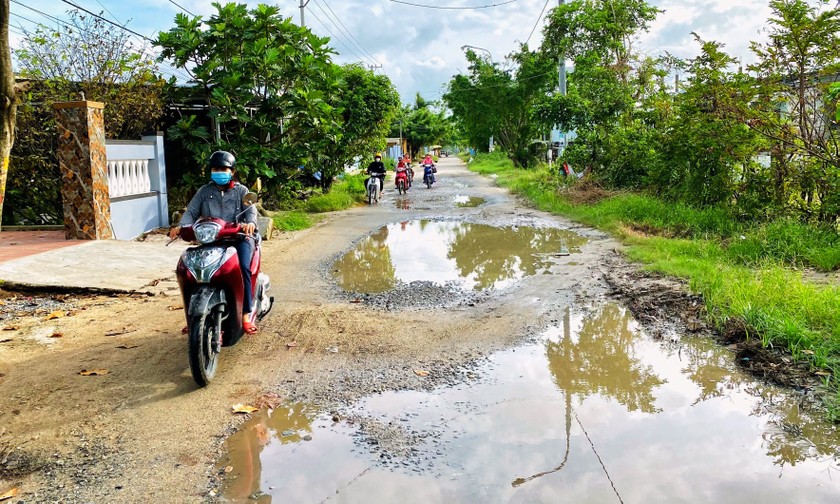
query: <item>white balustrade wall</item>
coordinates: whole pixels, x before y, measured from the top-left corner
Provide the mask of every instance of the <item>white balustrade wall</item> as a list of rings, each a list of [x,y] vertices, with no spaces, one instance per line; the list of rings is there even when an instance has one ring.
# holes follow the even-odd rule
[[[106,140],[106,153],[112,225],[116,239],[132,239],[148,230],[169,226],[165,164],[162,133],[155,135],[144,136],[141,141]]]
[[[133,160],[108,160],[107,165],[108,169],[109,193],[112,198],[126,196],[141,194],[150,192],[150,181],[148,167],[149,163],[149,159],[135,159]]]

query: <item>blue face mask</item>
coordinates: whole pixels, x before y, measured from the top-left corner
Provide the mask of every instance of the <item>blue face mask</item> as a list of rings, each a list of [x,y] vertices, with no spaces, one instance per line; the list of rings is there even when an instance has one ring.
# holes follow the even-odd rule
[[[211,172],[211,180],[215,183],[219,185],[227,185],[230,181],[232,176],[231,173],[226,171],[227,172]]]

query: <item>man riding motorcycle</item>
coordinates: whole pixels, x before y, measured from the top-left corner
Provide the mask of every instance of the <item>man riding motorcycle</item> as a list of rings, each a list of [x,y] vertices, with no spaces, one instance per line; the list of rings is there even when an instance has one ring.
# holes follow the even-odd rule
[[[374,161],[370,163],[366,171],[367,174],[379,179],[380,187],[380,192],[384,191],[384,180],[386,172],[386,169],[381,156],[378,152],[375,156]],[[367,180],[364,184],[367,185]]]
[[[178,225],[170,229],[169,236],[174,240],[179,234],[182,226],[189,226],[201,217],[212,217],[241,225],[241,232],[247,235],[233,245],[237,252],[244,285],[243,314],[247,315],[253,310],[252,289],[252,280],[249,268],[254,253],[258,215],[255,205],[243,207],[243,198],[249,191],[245,186],[233,180],[235,172],[236,158],[228,151],[216,151],[211,155],[209,162],[211,182],[201,187],[190,202]],[[257,331],[256,326],[250,321],[250,317],[243,317],[243,330],[250,335]]]

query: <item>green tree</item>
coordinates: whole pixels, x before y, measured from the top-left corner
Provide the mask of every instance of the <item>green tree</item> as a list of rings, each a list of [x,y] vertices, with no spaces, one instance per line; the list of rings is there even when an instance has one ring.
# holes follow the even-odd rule
[[[73,10],[68,11],[69,21],[55,30],[40,25],[33,33],[27,33],[15,55],[19,64],[21,77],[43,83],[37,88],[36,98],[50,104],[57,101],[78,100],[81,92],[87,100],[104,102],[105,131],[108,138],[134,139],[155,126],[157,120],[163,115],[165,81],[160,78],[155,61],[141,48],[131,43],[128,32],[113,29],[111,25],[98,18]]]
[[[471,50],[467,51],[467,58],[470,63],[469,76],[459,75],[452,79],[444,99],[472,143],[484,151],[492,135],[494,139],[517,167],[526,167],[532,164],[543,147],[534,141],[542,131],[548,130],[549,125],[539,121],[534,106],[547,92],[557,84],[556,62],[537,52],[530,51],[524,44],[518,51],[508,56],[510,70],[506,70],[489,60],[478,56]]]
[[[840,138],[838,130],[830,122],[837,110],[829,92],[831,85],[837,81],[840,70],[840,12],[835,8],[822,9],[829,1],[808,2],[804,0],[774,0],[770,2],[773,14],[769,21],[768,41],[751,45],[758,61],[747,68],[757,76],[747,104],[741,110],[742,118],[751,128],[771,141],[774,195],[777,205],[796,209],[824,220],[833,220],[840,215]]]
[[[399,109],[399,95],[388,77],[383,75],[378,75],[356,63],[341,68],[340,76],[336,91],[329,101],[340,114],[341,132],[335,135],[335,141],[324,141],[316,151],[318,155],[316,165],[321,172],[324,188],[328,190],[334,177],[357,158],[370,156],[372,152],[382,149],[391,124]]]
[[[229,3],[224,5],[213,3],[216,13],[206,19],[178,14],[175,19],[175,27],[159,34],[155,44],[162,49],[161,58],[170,58],[194,79],[193,92],[203,100],[214,123],[212,130],[199,126],[195,119],[183,118],[170,132],[192,149],[197,167],[203,166],[211,150],[222,149],[231,151],[238,157],[240,175],[248,185],[261,176],[269,189],[290,188],[297,182],[302,172],[296,167],[317,165],[320,160],[318,150],[326,142],[338,142],[341,129],[341,115],[330,99],[338,89],[340,68],[331,61],[333,51],[325,39],[281,16],[279,8],[262,4],[250,10],[243,4]]]
[[[449,131],[448,120],[443,110],[433,111],[433,103],[425,100],[417,93],[413,108],[404,108],[401,114],[403,121],[403,135],[408,144],[409,154],[416,158],[423,147],[439,143],[446,137]]]
[[[749,80],[747,75],[730,71],[738,61],[724,52],[720,43],[702,40],[694,35],[701,47],[701,54],[687,63],[688,80],[686,87],[674,100],[674,112],[665,124],[665,133],[660,151],[663,159],[650,173],[650,183],[663,194],[694,204],[727,206],[731,203],[739,203],[744,211],[751,213],[757,211],[756,204],[763,206],[767,201],[759,202],[766,193],[763,188],[767,186],[764,174],[753,158],[762,147],[758,135],[749,129],[734,112],[742,106],[742,90]]]
[[[638,35],[647,30],[659,11],[644,0],[574,0],[552,10],[548,24],[544,30],[543,53],[554,62],[562,58],[573,61],[574,71],[569,77],[567,94],[553,93],[539,106],[539,114],[547,124],[557,124],[566,131],[574,131],[578,134],[574,147],[568,150],[566,157],[575,164],[587,166],[597,175],[621,186],[640,185],[645,178],[646,168],[654,160],[649,158],[650,146],[655,144],[655,137],[641,120],[639,106],[661,92],[661,85],[656,86],[663,71],[657,68],[657,62],[642,58],[635,49]]]

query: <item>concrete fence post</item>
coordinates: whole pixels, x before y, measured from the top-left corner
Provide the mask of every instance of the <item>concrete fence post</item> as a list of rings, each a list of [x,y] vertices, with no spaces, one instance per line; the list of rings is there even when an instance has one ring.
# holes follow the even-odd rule
[[[163,132],[158,132],[154,135],[143,135],[142,140],[148,142],[152,142],[155,144],[154,155],[154,159],[150,160],[148,166],[150,182],[150,191],[158,191],[159,227],[169,227],[168,199],[166,177],[166,168],[164,152],[164,139]]]
[[[62,179],[62,192],[65,235],[67,239],[99,240],[112,238],[108,173],[106,155],[103,109],[104,103],[85,101],[54,103],[56,113],[58,134],[58,156]]]

